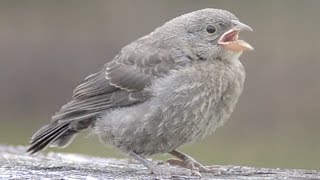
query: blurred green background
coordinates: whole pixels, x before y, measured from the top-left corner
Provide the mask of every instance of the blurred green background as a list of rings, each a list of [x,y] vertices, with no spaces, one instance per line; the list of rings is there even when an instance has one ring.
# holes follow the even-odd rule
[[[319,33],[320,1],[280,0],[265,1],[247,0],[238,1],[190,0],[164,0],[160,1],[144,0],[116,0],[112,1],[96,0],[85,1],[79,0],[0,0],[0,85],[0,143],[5,144],[27,145],[30,137],[35,131],[50,120],[51,115],[70,99],[73,89],[88,75],[96,71],[107,61],[113,58],[123,46],[148,33],[168,20],[188,12],[208,7],[226,9],[237,15],[241,21],[255,28],[253,33],[242,33],[241,37],[249,42],[255,47],[255,51],[246,53],[241,58],[247,72],[244,91],[232,116],[226,125],[204,141],[180,148],[205,164],[231,164],[264,167],[277,167],[319,169],[320,165],[320,94],[320,43]],[[107,157],[126,157],[111,147],[100,144],[96,137],[88,135],[90,132],[83,132],[82,138],[78,138],[68,148],[58,151],[64,151],[97,155]],[[161,155],[155,158],[166,158]]]

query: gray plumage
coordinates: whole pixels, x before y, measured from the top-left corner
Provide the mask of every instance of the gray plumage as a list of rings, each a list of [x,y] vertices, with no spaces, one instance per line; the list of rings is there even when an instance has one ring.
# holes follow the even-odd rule
[[[242,91],[245,74],[243,67],[238,59],[242,51],[232,51],[224,49],[218,42],[220,37],[227,31],[234,26],[233,22],[239,21],[234,15],[224,10],[212,9],[205,9],[186,14],[169,21],[149,34],[124,47],[116,57],[105,65],[100,71],[86,78],[83,83],[76,88],[71,101],[65,105],[52,117],[52,121],[47,125],[43,127],[32,137],[29,152],[34,153],[44,148],[48,145],[55,146],[65,146],[69,144],[77,132],[86,128],[91,128],[93,132],[99,136],[102,141],[113,145],[125,152],[140,155],[152,155],[158,153],[165,153],[173,151],[183,144],[201,139],[213,132],[229,118]],[[208,33],[208,25],[214,26],[215,33]]]

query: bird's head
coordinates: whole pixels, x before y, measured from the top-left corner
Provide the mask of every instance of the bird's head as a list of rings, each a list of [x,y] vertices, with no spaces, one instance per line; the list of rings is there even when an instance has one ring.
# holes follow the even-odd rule
[[[253,47],[245,41],[239,39],[239,31],[252,31],[252,28],[239,21],[236,16],[229,12],[224,10],[216,9],[204,9],[196,11],[178,17],[167,23],[166,31],[170,33],[175,34],[175,38],[178,43],[180,48],[183,43],[185,46],[184,50],[188,54],[192,54],[196,56],[201,59],[211,59],[222,58],[220,59],[229,58],[233,56],[238,57],[244,51],[253,50]]]

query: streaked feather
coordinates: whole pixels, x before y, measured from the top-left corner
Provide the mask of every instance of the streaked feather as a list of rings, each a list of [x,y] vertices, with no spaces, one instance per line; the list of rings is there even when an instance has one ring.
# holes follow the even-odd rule
[[[85,78],[84,82],[75,88],[71,101],[66,104],[53,116],[50,124],[43,127],[35,133],[31,141],[31,145],[28,151],[34,153],[44,148],[48,145],[55,146],[67,146],[78,131],[90,127],[99,115],[109,109],[120,107],[129,106],[146,101],[151,95],[146,88],[150,84],[153,79],[160,77],[167,73],[172,69],[177,69],[182,63],[175,64],[174,60],[167,54],[157,49],[152,49],[152,46],[145,47],[138,45],[130,50],[132,51],[124,50],[110,62],[105,65],[102,70]],[[149,53],[138,53],[144,51]]]

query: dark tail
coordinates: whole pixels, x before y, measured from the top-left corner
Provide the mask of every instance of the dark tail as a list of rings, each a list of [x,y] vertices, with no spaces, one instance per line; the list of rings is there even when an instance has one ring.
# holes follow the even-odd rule
[[[32,138],[30,143],[31,143],[30,147],[26,151],[31,153],[29,154],[33,154],[43,149],[48,145],[57,140],[66,133],[69,129],[69,123],[67,122],[65,122],[61,124],[55,123],[56,124],[51,124],[44,126],[35,133]]]
[[[102,71],[92,75],[85,79],[83,83],[77,87],[74,93],[72,100],[63,106],[52,118],[49,124],[44,126],[35,133],[31,139],[31,144],[27,151],[33,154],[43,149],[49,145],[54,146],[64,147],[70,144],[78,132],[91,126],[99,114],[110,108],[114,107],[110,100],[113,96],[113,92],[117,90],[117,88],[110,86],[108,81],[105,77],[104,68]]]
[[[68,146],[72,141],[78,132],[83,129],[88,128],[93,120],[94,119],[90,118],[85,120],[79,121],[64,121],[62,122],[56,121],[44,126],[35,133],[31,139],[29,148],[25,151],[31,153],[29,154],[33,154],[44,149],[45,148],[49,145],[55,147],[55,146],[64,147]]]
[[[54,146],[65,147],[71,143],[75,136],[78,132],[91,126],[99,114],[101,110],[107,109],[109,105],[107,101],[100,100],[98,101],[96,97],[92,97],[92,98],[88,98],[81,101],[77,100],[70,101],[70,102],[62,107],[60,111],[53,116],[51,122],[41,128],[32,136],[31,140],[31,144],[27,151],[33,154],[43,149],[49,145]],[[100,106],[104,104],[103,108],[100,107],[91,107],[90,104],[92,99],[93,99],[97,102],[103,101],[103,103],[99,103]],[[87,109],[89,110],[82,110]]]

